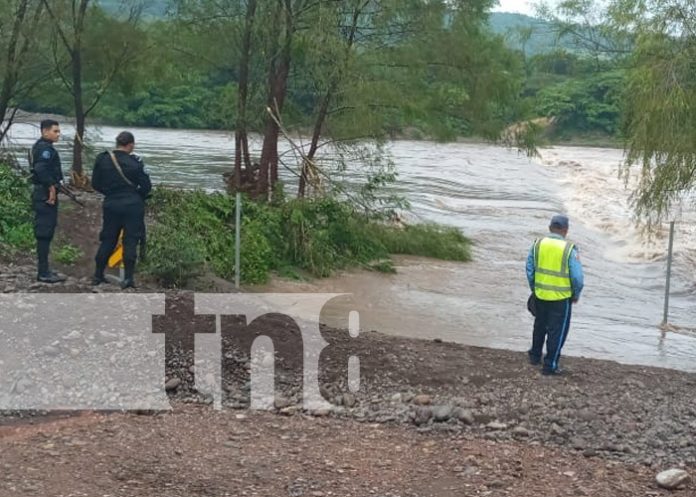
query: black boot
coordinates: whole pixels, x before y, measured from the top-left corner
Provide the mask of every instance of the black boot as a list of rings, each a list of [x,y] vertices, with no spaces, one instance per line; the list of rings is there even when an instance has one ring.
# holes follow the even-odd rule
[[[43,283],[52,284],[64,282],[67,278],[62,277],[57,274],[52,272],[48,272],[47,274],[39,274],[37,277],[37,281]]]
[[[49,255],[51,240],[47,239],[37,239],[37,249],[38,269],[37,273],[39,278],[43,278],[45,279],[51,277],[51,272],[49,269]]]
[[[97,259],[96,264],[95,271],[94,275],[92,279],[92,285],[97,286],[104,283],[108,283],[104,276],[104,272],[107,264]]]
[[[124,261],[125,270],[124,273],[124,279],[121,283],[121,288],[123,289],[132,288],[136,288],[134,280],[135,261],[126,260],[128,261]]]

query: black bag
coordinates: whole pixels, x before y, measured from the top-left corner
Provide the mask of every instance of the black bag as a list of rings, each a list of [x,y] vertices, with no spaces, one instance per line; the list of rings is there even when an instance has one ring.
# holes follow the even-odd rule
[[[527,308],[531,315],[535,317],[536,317],[536,298],[534,293],[532,293],[529,297],[527,303]]]

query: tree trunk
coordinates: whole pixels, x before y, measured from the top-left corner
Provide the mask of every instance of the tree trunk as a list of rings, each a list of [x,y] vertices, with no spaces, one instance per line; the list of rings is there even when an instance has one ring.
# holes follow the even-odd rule
[[[324,123],[328,114],[329,105],[336,85],[332,84],[323,99],[315,122],[310,148],[307,155],[307,160],[312,161],[316,154]],[[299,184],[298,195],[299,198],[305,198],[306,192],[308,170],[309,164],[304,160],[302,167]]]
[[[72,170],[75,176],[80,178],[84,175],[82,158],[85,127],[85,117],[82,86],[82,73],[81,50],[77,42],[72,55],[73,94],[74,100],[74,106],[76,122],[76,134],[73,145],[73,161]]]
[[[327,117],[331,101],[343,77],[343,73],[355,41],[360,15],[369,2],[365,2],[357,6],[353,12],[351,25],[346,44],[346,57],[344,63],[332,80],[322,101],[315,122],[310,148],[305,161],[303,161],[299,182],[298,195],[299,198],[305,198],[308,176],[309,162],[313,161],[319,146],[319,142],[322,132],[323,127]]]
[[[11,122],[4,127],[1,126],[6,114],[15,91],[19,75],[19,65],[23,62],[17,58],[17,49],[21,32],[25,19],[28,7],[29,0],[23,0],[18,6],[9,41],[7,55],[5,62],[6,67],[2,87],[0,91],[0,143],[4,140],[5,135],[9,129]]]
[[[272,106],[273,112],[277,112],[279,119],[282,112],[287,92],[287,84],[291,61],[290,59],[291,55],[290,51],[291,41],[290,36],[286,41],[286,47],[283,51],[281,58],[280,65],[277,71],[272,99],[273,104]],[[274,189],[278,180],[278,165],[279,161],[278,144],[280,132],[279,126],[273,119],[270,128],[270,143],[268,161],[269,159],[270,188],[271,194]]]
[[[285,30],[282,50],[279,55],[272,58],[269,70],[269,94],[267,105],[279,119],[282,112],[287,92],[287,85],[291,63],[291,52],[294,30],[293,10],[290,0],[285,0],[283,7],[285,14]],[[268,115],[264,136],[260,166],[259,194],[269,199],[278,179],[278,164],[279,160],[278,145],[280,130],[276,120]]]
[[[84,22],[89,0],[81,0],[75,23],[75,34],[74,43],[71,52],[73,87],[74,106],[76,122],[76,134],[73,146],[73,165],[72,169],[74,182],[78,183],[78,186],[85,186],[83,164],[83,150],[85,131],[86,114],[84,104],[84,98],[82,84],[82,35],[84,31]]]
[[[242,164],[244,164],[249,174],[251,174],[251,163],[249,155],[248,138],[247,106],[248,102],[249,71],[253,25],[256,13],[257,0],[248,0],[245,24],[245,28],[242,45],[242,50],[240,60],[238,111],[235,136],[235,171],[234,178],[235,188],[239,191],[241,184]]]
[[[249,170],[251,170],[252,166],[249,149],[248,133],[245,131],[242,142],[242,150],[245,167]]]

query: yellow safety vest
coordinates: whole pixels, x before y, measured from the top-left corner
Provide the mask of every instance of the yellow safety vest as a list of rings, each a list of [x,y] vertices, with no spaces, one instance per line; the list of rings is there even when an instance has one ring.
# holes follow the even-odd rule
[[[569,261],[574,245],[566,240],[551,238],[547,237],[536,241],[534,247],[535,273],[535,294],[538,299],[546,301],[558,301],[571,298],[573,294],[570,276]]]

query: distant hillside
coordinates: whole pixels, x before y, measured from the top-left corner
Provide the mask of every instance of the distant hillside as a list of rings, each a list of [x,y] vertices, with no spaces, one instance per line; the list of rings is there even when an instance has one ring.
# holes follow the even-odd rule
[[[527,55],[533,55],[548,52],[553,50],[558,46],[555,33],[552,27],[548,22],[522,14],[495,12],[489,16],[489,25],[494,33],[504,36],[509,46],[514,49],[519,50],[525,49]],[[527,30],[532,30],[531,36],[524,47],[521,34]],[[572,43],[568,40],[560,40],[560,46],[568,49],[572,49]]]
[[[532,29],[533,33],[524,48],[529,56],[550,51],[556,46],[556,36],[548,22],[522,14],[498,12],[493,12],[489,18],[489,26],[494,33],[504,36],[512,49],[523,50],[523,44],[520,38],[520,32],[527,29]],[[167,0],[149,0],[144,3],[146,7],[144,12],[147,17],[163,17],[171,1]],[[122,0],[96,0],[99,4],[109,12],[118,13],[122,8]],[[571,43],[566,41],[560,44],[566,48],[571,48]]]

